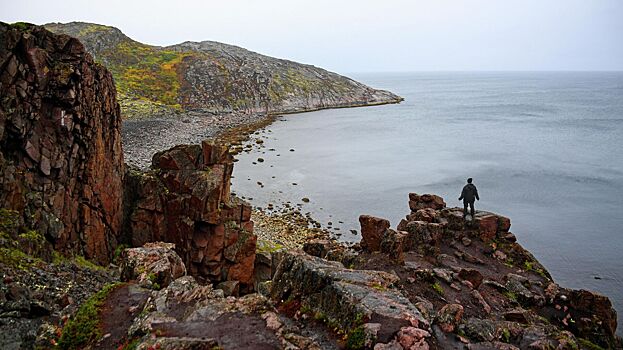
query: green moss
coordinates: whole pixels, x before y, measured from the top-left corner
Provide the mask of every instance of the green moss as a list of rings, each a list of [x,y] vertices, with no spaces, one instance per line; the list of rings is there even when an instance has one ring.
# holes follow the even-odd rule
[[[502,341],[506,343],[510,343],[511,334],[510,333],[509,329],[505,328],[502,330],[502,334],[501,337]]]
[[[606,350],[600,346],[595,344],[592,342],[588,340],[583,338],[579,338],[578,341],[579,344],[582,349],[593,350]]]
[[[30,28],[32,25],[32,24],[24,22],[16,22],[11,24],[12,27],[22,30],[26,30]]]
[[[272,254],[273,253],[281,250],[284,249],[284,246],[280,244],[271,241],[260,239],[258,239],[256,247],[256,252],[263,253],[268,253]]]
[[[364,348],[365,344],[366,336],[363,326],[359,326],[351,331],[348,335],[346,345],[346,349],[360,349]]]
[[[185,57],[193,55],[192,53],[174,51],[151,46],[129,40],[120,43],[108,52],[104,52],[102,56],[113,75],[119,94],[127,96],[134,100],[138,99],[163,105],[178,110],[182,109],[178,101],[180,83],[177,73],[177,67]],[[138,103],[132,106],[141,108]],[[148,104],[143,107],[151,108]]]
[[[506,291],[502,293],[505,296],[509,299],[513,301],[517,301],[517,295],[514,293],[510,291]]]
[[[15,268],[22,270],[26,270],[39,263],[42,263],[42,260],[31,256],[25,253],[18,248],[6,247],[0,247],[0,263],[10,267]]]
[[[443,287],[441,286],[439,282],[436,282],[431,285],[431,286],[433,290],[439,294],[439,295],[444,296],[445,294]]]
[[[127,244],[119,244],[115,249],[113,256],[113,261],[117,261],[120,257],[122,252],[129,247]]]
[[[303,314],[308,314],[312,312],[312,310],[310,306],[306,304],[305,304],[301,306],[300,311]]]
[[[100,309],[108,296],[112,291],[122,285],[121,282],[107,285],[83,303],[75,315],[69,321],[63,329],[58,344],[59,348],[64,349],[81,349],[94,342],[102,336],[100,326]]]
[[[386,289],[385,287],[377,283],[376,283],[372,285],[372,289],[373,288],[379,291],[385,291]]]
[[[7,235],[11,232],[17,231],[19,227],[19,213],[16,211],[3,208],[0,208],[0,231],[6,235]]]
[[[158,277],[156,274],[152,273],[149,273],[147,277],[149,280],[151,284],[151,288],[155,290],[160,290],[161,288],[159,283],[158,282]]]
[[[76,256],[75,256],[73,260],[76,265],[80,267],[89,269],[94,270],[106,270],[101,266],[96,264],[91,261],[87,260],[85,257],[78,255]]]

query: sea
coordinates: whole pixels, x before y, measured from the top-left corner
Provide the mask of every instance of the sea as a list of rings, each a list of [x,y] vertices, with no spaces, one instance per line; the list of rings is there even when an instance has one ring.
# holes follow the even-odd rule
[[[457,199],[467,178],[471,176],[481,195],[475,209],[495,212],[511,218],[511,230],[522,244],[549,270],[556,282],[566,287],[593,290],[609,297],[618,311],[621,326],[623,313],[623,72],[418,72],[350,74],[352,78],[376,88],[387,89],[405,98],[400,104],[344,109],[336,109],[282,116],[252,137],[251,144],[262,138],[262,146],[237,156],[232,187],[238,196],[245,196],[254,206],[265,207],[270,203],[277,207],[288,201],[309,213],[343,241],[351,242],[360,240],[358,218],[362,213],[388,218],[394,228],[408,212],[408,192],[442,195],[448,206],[463,206]]]

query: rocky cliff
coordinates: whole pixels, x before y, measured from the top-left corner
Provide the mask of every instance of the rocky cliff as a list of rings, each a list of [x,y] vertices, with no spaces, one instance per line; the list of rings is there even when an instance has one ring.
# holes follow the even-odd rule
[[[43,235],[57,250],[81,254],[105,263],[113,253],[121,226],[122,210],[122,178],[124,170],[120,131],[120,112],[112,75],[103,67],[95,62],[77,39],[64,35],[56,35],[40,27],[20,23],[12,25],[0,23],[0,138],[0,206],[18,212],[25,226]]]
[[[257,238],[253,233],[253,224],[250,220],[251,210],[249,205],[230,195],[230,181],[233,168],[233,158],[226,147],[216,145],[206,141],[200,145],[180,145],[154,155],[152,169],[147,172],[130,172],[126,179],[126,233],[130,238],[129,245],[140,246],[148,242],[161,241],[174,243],[177,251],[186,265],[189,273],[203,281],[216,283],[226,281],[239,284],[243,291],[253,290],[253,271]]]
[[[284,113],[306,111],[325,108],[359,106],[401,102],[401,98],[389,92],[371,88],[346,77],[312,66],[266,56],[234,46],[211,41],[190,42],[164,47],[147,45],[130,39],[117,28],[89,23],[72,22],[67,24],[55,23],[45,25],[49,30],[79,38],[97,61],[105,65],[114,75],[123,111],[127,116],[142,116],[174,110],[201,110],[215,112],[229,112],[234,111]]]

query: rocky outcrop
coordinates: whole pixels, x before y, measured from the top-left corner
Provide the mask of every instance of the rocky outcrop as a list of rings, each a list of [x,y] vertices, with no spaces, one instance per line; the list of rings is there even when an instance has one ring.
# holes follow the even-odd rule
[[[364,332],[372,345],[378,342],[390,342],[403,327],[429,328],[427,322],[416,307],[407,300],[393,285],[400,279],[393,274],[377,271],[351,270],[336,262],[332,262],[308,255],[300,251],[291,251],[284,253],[273,278],[270,292],[272,299],[282,302],[298,300],[303,307],[317,314],[329,324],[335,325],[351,336],[359,332]]]
[[[251,210],[249,205],[230,195],[230,182],[233,165],[233,160],[226,147],[205,141],[200,145],[181,145],[154,155],[151,172],[128,172],[126,184],[126,228],[130,245],[139,247],[148,242],[159,241],[173,243],[191,275],[212,282],[239,281],[243,291],[252,289],[257,237],[253,233],[253,224],[250,220]]]
[[[123,112],[129,116],[142,116],[182,110],[200,110],[218,113],[235,111],[273,113],[299,112],[325,108],[359,106],[399,102],[403,99],[387,91],[373,89],[346,77],[316,67],[261,55],[235,46],[210,41],[188,42],[166,47],[149,46],[132,40],[116,28],[89,23],[73,22],[64,24],[58,23],[47,24],[46,28],[56,32],[71,35],[81,40],[98,61],[107,66],[113,73],[121,97]]]
[[[120,112],[112,76],[105,68],[95,63],[79,41],[66,35],[53,34],[41,27],[20,23],[13,25],[0,23],[0,148],[0,206],[20,212],[25,226],[42,234],[57,250],[85,255],[102,263],[108,262],[116,245],[122,222],[122,179],[124,171],[120,132]]]
[[[410,214],[400,222],[396,230],[385,228],[390,225],[369,225],[370,222],[381,223],[383,219],[366,217],[362,222],[362,233],[369,230],[375,234],[363,235],[363,252],[356,261],[355,268],[392,271],[401,277],[396,283],[432,324],[433,336],[428,342],[438,348],[452,348],[465,345],[471,349],[491,348],[506,349],[595,348],[596,345],[605,348],[621,347],[621,339],[616,337],[617,315],[608,298],[590,291],[565,289],[556,284],[542,265],[527,251],[516,242],[515,235],[509,231],[511,224],[507,217],[479,210],[472,221],[463,220],[462,208],[446,208],[442,198],[432,195],[419,195],[412,193],[409,197]],[[376,246],[372,242],[379,242],[379,249],[369,248]]]
[[[153,243],[147,243],[142,247],[125,249],[121,255],[121,279],[124,281],[136,280],[139,285],[146,288],[159,289],[168,286],[173,280],[186,275],[186,268],[180,257],[174,252],[175,245],[171,243],[155,242]]]

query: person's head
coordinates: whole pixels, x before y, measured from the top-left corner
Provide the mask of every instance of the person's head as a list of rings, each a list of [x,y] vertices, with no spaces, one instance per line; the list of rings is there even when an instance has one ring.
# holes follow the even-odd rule
[[[472,182],[472,178],[468,178],[467,181],[467,183],[471,184]]]

